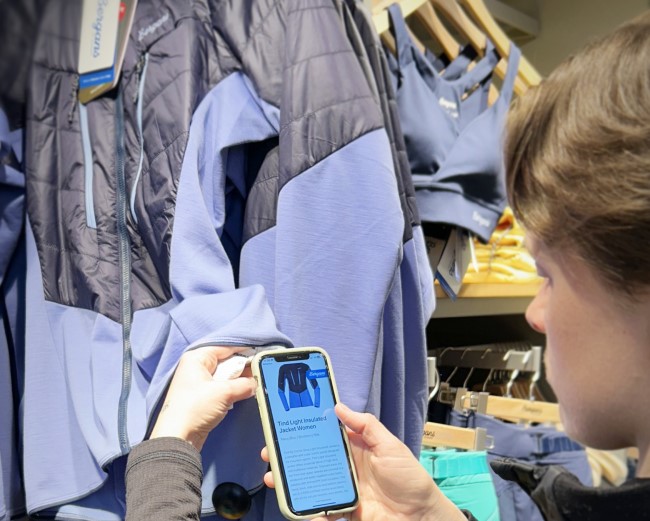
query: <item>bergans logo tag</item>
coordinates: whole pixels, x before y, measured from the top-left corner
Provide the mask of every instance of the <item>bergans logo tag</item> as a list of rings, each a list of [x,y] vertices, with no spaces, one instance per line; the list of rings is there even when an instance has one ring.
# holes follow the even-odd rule
[[[138,33],[138,41],[142,41],[146,37],[151,34],[155,33],[165,22],[169,20],[170,16],[169,13],[167,13],[161,17],[157,20],[148,26],[140,29]]]
[[[481,226],[486,228],[490,226],[490,221],[484,217],[480,215],[477,211],[474,211],[471,218]]]
[[[78,71],[80,75],[108,69],[113,66],[116,49],[120,0],[83,0],[80,33]]]
[[[95,59],[100,55],[102,40],[102,34],[103,22],[105,14],[105,10],[109,0],[100,0],[97,5],[95,16],[95,20],[92,26],[94,33],[92,54]]]
[[[444,98],[439,98],[439,104],[451,117],[455,118],[459,118],[458,110],[458,106],[456,102],[448,100]]]

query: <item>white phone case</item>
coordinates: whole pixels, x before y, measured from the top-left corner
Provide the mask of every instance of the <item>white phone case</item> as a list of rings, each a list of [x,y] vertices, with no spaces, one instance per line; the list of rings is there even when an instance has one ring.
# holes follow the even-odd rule
[[[319,347],[302,347],[300,348],[271,350],[258,353],[252,360],[252,372],[258,384],[256,392],[256,396],[262,422],[264,436],[269,455],[271,470],[274,480],[278,503],[282,514],[289,520],[296,520],[311,519],[315,517],[350,512],[357,508],[358,502],[351,506],[346,508],[311,513],[307,515],[298,515],[289,508],[288,492],[285,488],[274,438],[273,428],[264,389],[263,390],[260,362],[264,356],[284,355],[288,353],[309,352],[320,352],[327,362],[335,403],[339,402],[338,393],[332,369],[331,360],[325,350]],[[356,471],[352,460],[349,442],[346,431],[342,429],[344,442],[346,446],[355,487],[358,492]]]

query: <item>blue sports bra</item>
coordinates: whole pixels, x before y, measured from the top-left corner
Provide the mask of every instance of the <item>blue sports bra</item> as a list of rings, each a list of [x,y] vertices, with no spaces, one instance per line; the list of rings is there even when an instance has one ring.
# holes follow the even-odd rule
[[[446,79],[456,79],[466,72],[469,64],[477,58],[478,54],[474,47],[468,44],[461,48],[457,57],[450,61],[444,54],[437,56],[427,48],[424,51],[424,56],[434,68],[434,69],[443,74]]]
[[[423,78],[436,93],[439,88],[436,76],[431,74],[431,67],[443,77],[443,81],[457,80],[467,73],[469,66],[478,55],[475,49],[468,44],[461,49],[459,54],[453,61],[437,56],[426,48],[423,55],[413,46],[413,58],[418,69]],[[487,106],[488,96],[490,85],[490,81],[483,81],[475,86],[469,95],[461,100],[464,120],[470,120],[484,110]],[[391,74],[392,85],[395,92],[399,90],[402,78],[400,73],[400,69],[397,59],[387,48],[386,53]],[[488,40],[485,62],[482,67],[488,67],[485,73],[488,77],[494,63],[498,63],[498,57],[492,43]],[[470,83],[475,76],[470,76],[462,81]],[[411,154],[412,162],[417,161],[417,155]],[[424,134],[427,142],[429,139],[428,135]],[[418,146],[412,147],[417,150]]]
[[[396,41],[397,81],[396,98],[414,183],[419,212],[423,222],[450,224],[468,229],[487,243],[506,204],[502,147],[502,133],[519,65],[520,50],[511,42],[508,66],[499,97],[492,106],[488,106],[487,95],[492,73],[500,58],[493,46],[489,43],[485,56],[470,70],[454,79],[444,78],[414,46],[408,33],[399,5],[395,3],[388,8],[392,31]]]
[[[470,45],[466,45],[460,49],[458,56],[451,61],[445,54],[438,56],[427,48],[425,48],[423,56],[415,50],[416,54],[415,59],[417,60],[422,58],[430,63],[429,64],[447,80],[457,79],[466,72],[471,62],[475,60],[478,56],[477,51]],[[394,89],[397,90],[398,83],[400,74],[399,65],[395,56],[388,48],[384,49],[388,64]]]

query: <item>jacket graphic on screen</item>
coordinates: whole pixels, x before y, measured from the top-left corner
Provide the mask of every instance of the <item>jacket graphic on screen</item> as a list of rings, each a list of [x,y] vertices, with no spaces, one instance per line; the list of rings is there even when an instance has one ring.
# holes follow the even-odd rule
[[[320,390],[316,378],[310,378],[307,374],[311,367],[304,363],[292,363],[285,364],[280,367],[278,379],[278,393],[286,412],[292,408],[313,406],[320,407]],[[314,390],[314,398],[313,402],[306,383],[309,382]],[[287,381],[289,385],[289,399],[287,402],[287,397],[285,391],[285,384]]]

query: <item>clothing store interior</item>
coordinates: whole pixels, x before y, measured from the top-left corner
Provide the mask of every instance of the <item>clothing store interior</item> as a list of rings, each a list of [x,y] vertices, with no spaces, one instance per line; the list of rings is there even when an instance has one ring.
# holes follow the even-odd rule
[[[408,448],[447,498],[479,521],[533,521],[551,519],[519,482],[498,476],[489,463],[506,458],[538,467],[561,465],[585,486],[605,494],[633,478],[640,453],[634,446],[604,451],[570,438],[544,368],[546,335],[530,325],[525,312],[544,283],[525,241],[525,229],[507,202],[502,138],[509,108],[574,52],[650,8],[646,0],[249,0],[245,2],[150,0],[29,0],[3,3],[0,25],[0,406],[0,521],[39,519],[107,521],[126,519],[126,461],[131,450],[148,438],[182,353],[209,344],[252,348],[321,346],[330,356],[340,401],[355,411],[372,413]],[[269,465],[258,456],[266,442],[254,398],[237,402],[202,447],[201,520],[282,521],[275,493],[262,482]],[[233,483],[251,498],[247,507],[237,515],[227,514],[213,491],[223,483]],[[305,383],[309,407],[319,407],[322,396]],[[111,35],[108,55],[99,44],[99,26]],[[291,388],[284,408],[297,407]],[[644,408],[632,395],[629,407]]]

